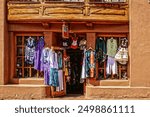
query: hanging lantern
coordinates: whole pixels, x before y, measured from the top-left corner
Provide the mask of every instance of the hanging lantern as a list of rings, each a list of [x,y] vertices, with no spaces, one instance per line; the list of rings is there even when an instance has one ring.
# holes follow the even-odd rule
[[[67,24],[63,23],[62,28],[62,38],[69,38],[69,29]]]

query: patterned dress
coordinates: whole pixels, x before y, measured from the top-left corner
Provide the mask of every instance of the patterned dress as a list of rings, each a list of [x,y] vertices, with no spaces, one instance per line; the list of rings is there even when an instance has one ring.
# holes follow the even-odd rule
[[[27,42],[25,46],[25,62],[28,64],[33,65],[34,63],[34,59],[35,47],[36,43],[35,45],[35,39],[30,37],[27,39]]]

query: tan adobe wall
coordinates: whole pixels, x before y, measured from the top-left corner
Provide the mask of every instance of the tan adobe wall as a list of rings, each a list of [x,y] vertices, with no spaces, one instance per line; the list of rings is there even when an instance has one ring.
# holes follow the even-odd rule
[[[3,72],[3,55],[4,49],[3,51],[4,45],[3,46],[4,41],[4,37],[3,39],[4,35],[4,3],[3,5],[4,1],[5,0],[2,0],[0,6],[0,12],[1,10],[0,15],[0,84],[4,84],[3,75],[4,77]]]
[[[137,87],[141,86],[142,87],[150,87],[150,5],[148,2],[148,0],[130,0],[130,38],[130,54],[131,62],[130,60],[131,70],[130,74],[131,78],[131,86]]]

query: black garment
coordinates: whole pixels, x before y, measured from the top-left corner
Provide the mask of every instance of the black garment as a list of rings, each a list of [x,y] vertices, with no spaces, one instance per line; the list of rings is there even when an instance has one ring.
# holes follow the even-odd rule
[[[106,58],[106,43],[104,39],[105,38],[99,37],[96,39],[96,46],[95,44],[96,48],[95,46],[96,50],[96,59],[100,61],[98,62],[104,62]]]
[[[120,46],[123,48],[128,48],[128,39],[127,38],[123,38],[122,37]]]

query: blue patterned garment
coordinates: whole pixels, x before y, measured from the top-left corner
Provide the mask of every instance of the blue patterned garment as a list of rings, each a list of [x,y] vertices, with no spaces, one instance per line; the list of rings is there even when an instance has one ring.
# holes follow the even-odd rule
[[[58,69],[54,68],[52,68],[50,69],[50,73],[49,77],[50,75],[49,82],[50,87],[51,86],[58,87],[59,85],[58,73]]]
[[[95,73],[96,63],[95,55],[95,51],[91,50],[87,50],[85,53],[85,64],[86,74],[86,78],[90,77],[95,77]],[[94,68],[94,76],[91,75],[90,72],[91,68]],[[94,56],[94,62],[92,65],[91,62],[90,57],[93,56]]]
[[[62,69],[63,68],[62,57],[62,52],[58,51],[60,52],[57,52],[57,57],[58,65],[58,69]]]
[[[43,71],[44,71],[44,81],[46,85],[49,85],[49,79],[50,75],[49,77],[50,67],[50,52],[51,52],[49,48],[44,48],[42,51],[41,59],[40,60],[41,66],[40,70]]]
[[[34,63],[34,58],[35,48],[36,42],[35,44],[35,39],[31,37],[30,36],[27,40],[27,42],[25,46],[25,61],[28,65],[29,64],[33,65]]]

